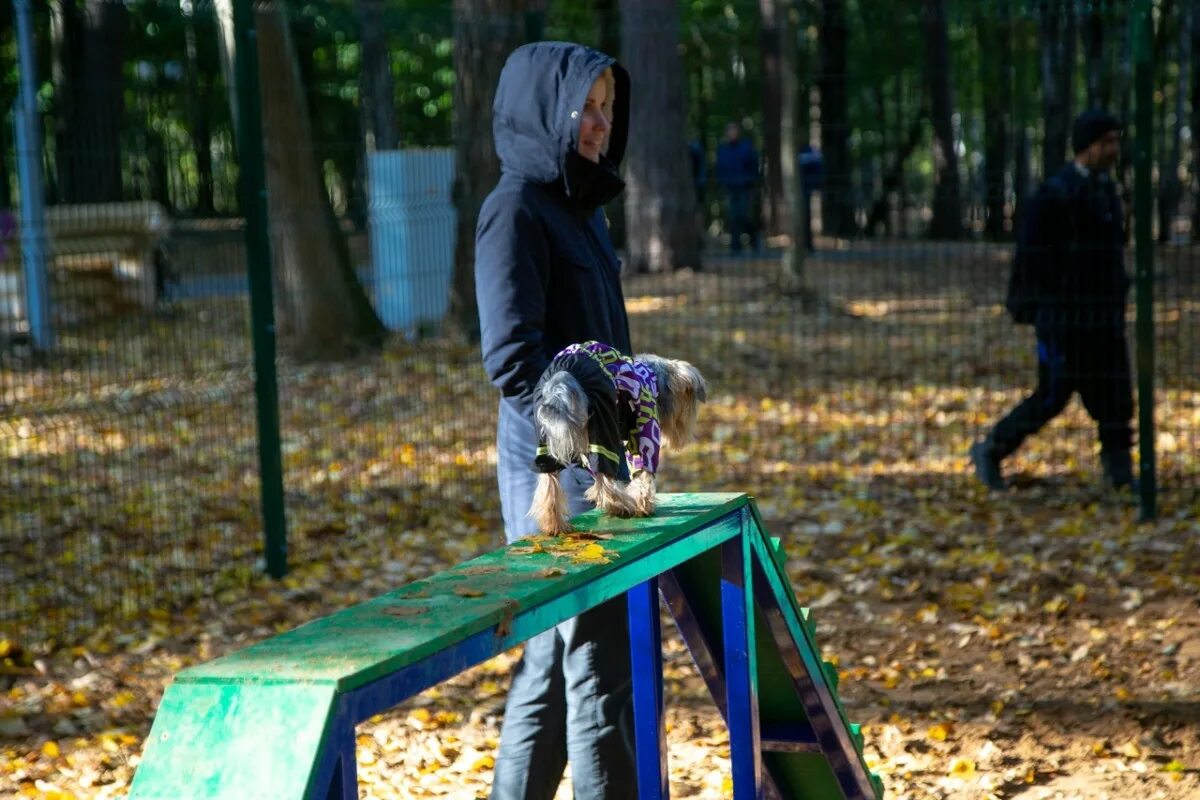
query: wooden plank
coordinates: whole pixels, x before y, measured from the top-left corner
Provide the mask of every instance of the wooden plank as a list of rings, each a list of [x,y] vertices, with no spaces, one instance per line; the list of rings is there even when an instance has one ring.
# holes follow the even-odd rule
[[[310,792],[310,783],[326,734],[335,694],[334,686],[305,684],[273,685],[176,683],[168,687],[157,713],[129,794],[132,800],[199,798],[305,798]]]
[[[689,535],[749,503],[746,494],[661,494],[659,514],[651,518],[627,520],[606,518],[594,511],[576,518],[576,529],[610,537],[596,541],[613,554],[611,563],[579,563],[547,553],[522,554],[511,549],[529,544],[520,542],[487,554],[442,573],[303,626],[217,660],[181,672],[176,682],[241,682],[258,684],[300,681],[332,684],[344,692],[421,660],[486,629],[513,626],[504,646],[510,646],[561,618],[565,618],[689,558],[713,544],[710,537]],[[543,616],[531,612],[539,608],[548,610]],[[640,561],[652,552],[656,558]]]

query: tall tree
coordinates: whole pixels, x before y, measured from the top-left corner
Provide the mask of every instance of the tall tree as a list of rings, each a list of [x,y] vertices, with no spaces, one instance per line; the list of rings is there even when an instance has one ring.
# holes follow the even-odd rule
[[[217,35],[221,64],[221,70],[224,80],[233,128],[236,132],[238,129],[238,103],[237,82],[234,78],[235,72],[236,37],[233,20],[233,0],[213,0],[214,12],[217,25]]]
[[[659,272],[686,266],[700,267],[700,234],[695,223],[695,201],[687,150],[684,67],[677,47],[664,47],[662,42],[677,42],[680,37],[680,11],[676,0],[621,0],[620,11],[623,25],[622,62],[632,75],[630,136],[625,155],[626,199],[626,247],[634,270]]]
[[[924,0],[923,21],[926,44],[926,79],[930,94],[933,135],[933,160],[935,168],[935,183],[930,236],[937,239],[959,239],[963,232],[958,156],[953,126],[953,98],[951,84],[948,31],[945,4],[945,0]]]
[[[600,51],[615,57],[621,52],[621,19],[619,11],[619,4],[617,0],[592,0],[592,5],[599,29],[598,40],[598,47]]]
[[[1048,177],[1060,168],[1067,153],[1073,103],[1077,32],[1074,4],[1065,2],[1044,2],[1040,6],[1038,15],[1040,47],[1040,60],[1044,126],[1043,177]]]
[[[802,129],[804,117],[802,97],[808,93],[800,80],[800,60],[796,39],[796,28],[800,26],[793,23],[790,3],[778,2],[775,9],[781,41],[781,101],[780,174],[784,189],[784,204],[789,213],[787,230],[791,246],[785,257],[780,283],[785,289],[804,285],[804,264],[806,256],[806,212],[802,194],[803,190],[798,157],[802,144],[807,144],[807,134]]]
[[[492,138],[492,104],[499,75],[510,52],[526,40],[526,13],[544,13],[545,0],[454,0],[454,56],[455,72],[453,133],[456,149],[454,197],[457,210],[457,230],[454,270],[451,291],[451,314],[461,331],[474,341],[479,336],[474,274],[474,249],[475,227],[482,202],[498,181],[501,172]]]
[[[1007,5],[1000,5],[994,12],[994,20],[988,11],[976,15],[976,27],[980,57],[982,95],[984,119],[984,162],[985,234],[993,241],[1004,237],[1005,179],[1009,150],[1009,126],[1013,100],[1013,61],[1011,12]]]
[[[1189,8],[1177,19],[1178,35],[1173,62],[1175,69],[1175,82],[1170,88],[1173,110],[1168,116],[1164,103],[1162,128],[1167,139],[1167,146],[1163,148],[1159,163],[1160,176],[1158,205],[1159,217],[1158,240],[1163,243],[1169,242],[1176,214],[1182,197],[1183,189],[1180,173],[1183,158],[1182,151],[1182,129],[1185,123],[1185,98],[1188,92],[1188,65],[1191,34],[1189,29],[1192,19]]]
[[[822,0],[820,29],[821,67],[820,90],[821,145],[825,159],[826,177],[822,200],[823,230],[835,236],[852,238],[856,231],[851,185],[852,168],[849,140],[851,130],[849,119],[849,100],[847,88],[849,27],[847,21],[845,0]]]
[[[1087,108],[1108,107],[1112,100],[1113,78],[1109,67],[1106,46],[1104,9],[1099,6],[1094,6],[1086,12],[1083,24],[1082,36],[1084,49],[1087,102]]]
[[[598,27],[598,47],[600,51],[616,58],[621,52],[621,22],[618,0],[592,0],[592,8]],[[626,246],[625,213],[625,193],[621,193],[607,205],[606,210],[610,225],[610,236],[615,247],[622,249]]]
[[[59,44],[67,50],[55,57],[61,59],[58,142],[59,192],[61,201],[78,203],[116,201],[123,197],[121,158],[120,126],[124,105],[124,45],[129,23],[129,13],[125,4],[103,0],[83,0],[80,6],[73,0],[63,0],[58,8],[62,28]]]
[[[340,231],[315,156],[312,127],[284,5],[268,4],[257,8],[256,17],[269,214],[274,258],[277,313],[280,330],[290,349],[299,357],[319,359],[339,358],[381,345],[385,332],[354,273],[345,239]]]
[[[395,107],[395,85],[391,69],[386,27],[383,12],[383,0],[357,0],[356,9],[361,49],[360,100],[364,141],[367,152],[395,149],[400,142]]]
[[[189,114],[191,143],[197,166],[197,199],[195,211],[202,215],[214,213],[214,187],[208,106],[208,97],[211,85],[211,74],[202,67],[203,62],[198,48],[193,8],[189,5],[183,9],[185,42],[185,77],[188,93]]]
[[[1192,190],[1193,194],[1191,234],[1193,241],[1200,240],[1200,0],[1192,0],[1187,11],[1190,37],[1191,72],[1190,99],[1191,116],[1190,127],[1192,134],[1190,142],[1191,146],[1191,166]]]
[[[786,13],[787,4],[781,0],[759,0],[760,20],[760,51],[763,75],[762,107],[763,123],[763,155],[765,178],[764,209],[768,231],[773,234],[785,233],[790,227],[790,212],[784,181],[784,163],[789,157],[788,151],[783,149],[784,101],[785,66],[783,56],[783,36],[787,24]],[[792,151],[790,160],[794,162],[796,152]]]

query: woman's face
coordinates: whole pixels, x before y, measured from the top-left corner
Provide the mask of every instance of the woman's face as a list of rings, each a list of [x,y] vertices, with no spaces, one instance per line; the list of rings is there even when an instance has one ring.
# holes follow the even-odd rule
[[[604,112],[605,106],[609,101],[606,82],[603,75],[594,82],[589,92],[582,112],[578,140],[578,151],[581,156],[593,162],[598,162],[604,149],[611,125]]]

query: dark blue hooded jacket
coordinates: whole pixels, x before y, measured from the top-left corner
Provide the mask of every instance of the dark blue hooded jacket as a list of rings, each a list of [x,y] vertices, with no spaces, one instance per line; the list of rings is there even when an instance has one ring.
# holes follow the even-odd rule
[[[620,268],[600,205],[617,194],[623,186],[616,172],[628,138],[628,74],[607,55],[575,44],[540,42],[516,49],[502,71],[494,101],[493,134],[502,169],[501,179],[482,205],[477,227],[475,273],[484,366],[490,380],[522,415],[531,416],[535,386],[553,356],[569,344],[595,339],[631,355],[629,328],[619,276]],[[577,155],[579,118],[593,83],[611,66],[616,90],[608,152],[598,165]]]

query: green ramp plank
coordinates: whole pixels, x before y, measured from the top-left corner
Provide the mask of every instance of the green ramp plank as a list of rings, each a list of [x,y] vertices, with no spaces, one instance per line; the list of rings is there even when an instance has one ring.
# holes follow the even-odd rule
[[[529,553],[526,539],[364,603],[343,610],[208,663],[182,670],[164,696],[132,787],[133,798],[235,797],[260,798],[304,797],[315,791],[309,784],[330,733],[332,711],[340,696],[443,652],[479,633],[494,630],[497,653],[742,533],[749,498],[742,493],[660,495],[659,512],[652,518],[628,520],[607,518],[594,511],[575,518],[576,531],[593,532],[611,560],[582,563],[552,553],[556,539],[545,539],[546,552]]]
[[[780,645],[760,607],[755,607],[755,623],[760,725],[764,731],[809,726],[815,731],[826,733],[840,727],[854,752],[846,754],[858,759],[864,779],[858,796],[882,798],[882,787],[862,762],[861,735],[849,725],[836,698],[836,670],[821,660],[807,612],[798,606],[784,570],[784,557],[778,540],[767,539],[755,505],[750,503],[749,535],[756,563],[766,575],[769,590],[777,597],[787,623],[786,640],[797,652],[813,681],[827,684],[837,705],[820,709],[806,707],[786,666]],[[839,800],[846,796],[825,754],[811,750],[807,752],[763,752],[763,763],[786,800]],[[675,569],[674,577],[691,603],[691,608],[718,662],[722,651],[722,629],[719,583],[721,566],[719,554],[710,551]],[[721,707],[725,698],[714,698]]]
[[[350,690],[424,659],[483,630],[510,625],[516,615],[553,604],[557,613],[533,623],[537,630],[514,629],[513,645],[592,606],[594,598],[607,599],[671,566],[670,561],[683,560],[712,545],[704,536],[689,535],[748,504],[746,494],[661,495],[659,512],[653,517],[640,519],[612,519],[591,511],[574,519],[577,530],[607,537],[596,541],[612,554],[608,563],[581,563],[548,552],[529,554],[519,551],[530,542],[522,540],[381,596],[304,625],[208,663],[184,670],[177,680],[204,682],[250,681],[261,682],[323,681],[335,683],[340,691]]]
[[[336,688],[331,684],[205,684],[175,682],[167,689],[158,710],[129,794],[132,800],[195,798],[306,798],[332,711]]]

